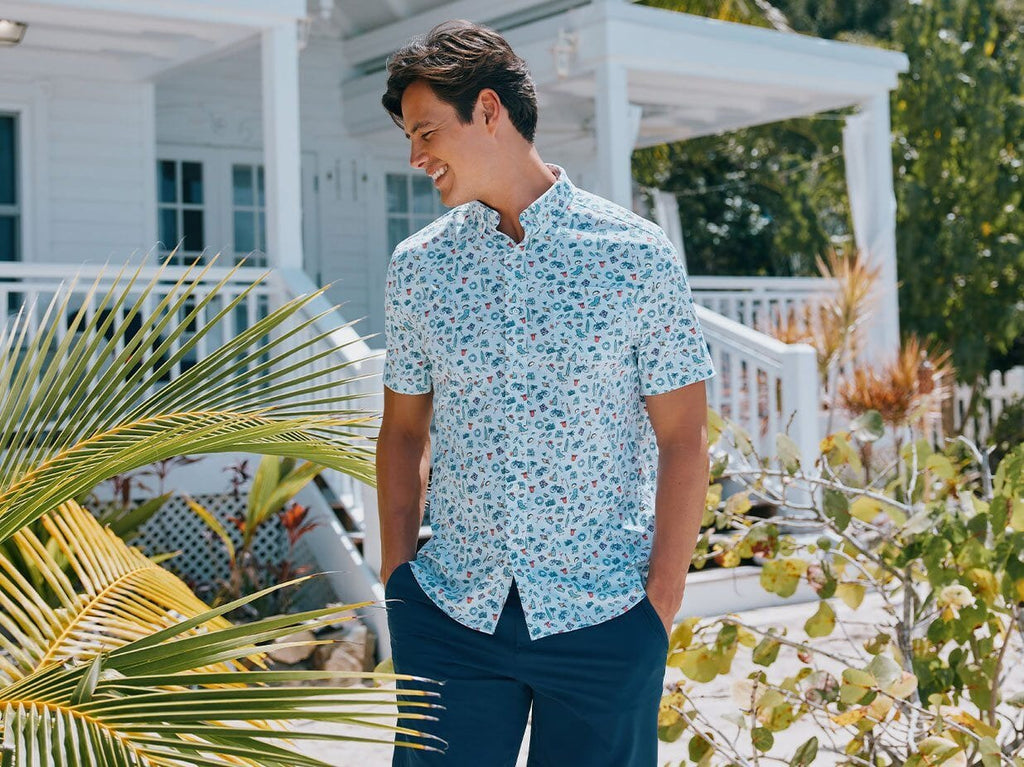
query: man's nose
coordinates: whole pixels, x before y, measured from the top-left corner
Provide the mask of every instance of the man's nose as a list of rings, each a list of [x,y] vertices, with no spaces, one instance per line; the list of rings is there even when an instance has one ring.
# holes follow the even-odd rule
[[[411,146],[410,153],[410,165],[413,167],[418,169],[424,167],[427,161],[426,152],[422,149],[422,145],[414,140]]]

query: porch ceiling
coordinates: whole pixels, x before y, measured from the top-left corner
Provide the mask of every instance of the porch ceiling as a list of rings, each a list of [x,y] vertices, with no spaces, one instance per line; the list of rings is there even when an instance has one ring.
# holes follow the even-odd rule
[[[42,2],[15,1],[3,3],[0,13],[6,18],[28,23],[28,30],[21,44],[13,48],[0,50],[0,71],[28,78],[63,76],[137,81],[151,79],[180,65],[220,53],[251,38],[264,28],[305,16],[305,0],[222,0],[215,2],[166,2],[159,0],[49,0]]]

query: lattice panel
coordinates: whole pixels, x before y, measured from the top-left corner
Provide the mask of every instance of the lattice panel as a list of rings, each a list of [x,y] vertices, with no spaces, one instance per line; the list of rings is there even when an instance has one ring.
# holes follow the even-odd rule
[[[176,573],[193,587],[202,584],[216,584],[227,578],[229,571],[229,558],[224,544],[190,508],[182,496],[173,496],[140,530],[140,535],[131,542],[149,556],[181,550],[181,554],[166,562],[164,566]],[[223,525],[237,547],[241,545],[242,534],[230,520],[232,516],[243,517],[246,504],[245,493],[236,498],[226,493],[194,496],[194,500],[205,507]],[[253,546],[254,557],[261,562],[280,563],[288,554],[288,538],[276,515],[264,523],[257,532]]]

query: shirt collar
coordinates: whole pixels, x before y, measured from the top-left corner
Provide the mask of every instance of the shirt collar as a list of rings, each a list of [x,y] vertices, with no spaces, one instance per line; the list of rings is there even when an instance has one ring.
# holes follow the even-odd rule
[[[553,185],[527,207],[519,216],[519,220],[525,232],[542,231],[550,227],[570,206],[575,189],[564,169],[559,166],[550,163],[546,165],[555,174],[556,179]],[[500,221],[500,213],[479,201],[473,201],[467,204],[468,218],[473,224],[487,232],[495,231]]]

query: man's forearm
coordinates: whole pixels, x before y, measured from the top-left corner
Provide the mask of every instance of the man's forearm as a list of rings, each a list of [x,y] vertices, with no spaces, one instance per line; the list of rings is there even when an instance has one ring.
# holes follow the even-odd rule
[[[377,442],[376,459],[378,506],[380,522],[382,562],[380,576],[385,583],[392,570],[401,564],[414,558],[424,509],[429,463],[429,441],[394,435],[382,430]]]
[[[655,514],[655,531],[647,586],[649,594],[656,605],[673,611],[677,609],[682,598],[686,576],[698,538],[708,484],[708,461],[706,444],[660,449]]]

